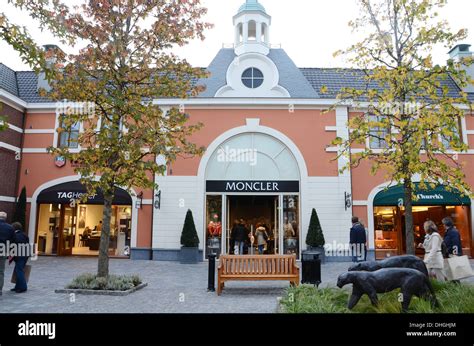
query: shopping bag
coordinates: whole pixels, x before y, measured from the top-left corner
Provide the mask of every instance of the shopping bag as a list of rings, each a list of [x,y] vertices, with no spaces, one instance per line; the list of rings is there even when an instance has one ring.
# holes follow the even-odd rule
[[[26,265],[24,269],[25,277],[27,283],[28,283],[31,271],[31,265]],[[11,283],[16,284],[16,273],[17,272],[13,271],[11,281]]]
[[[458,280],[470,277],[474,275],[468,256],[454,256],[445,260],[446,265],[445,270],[448,280]]]

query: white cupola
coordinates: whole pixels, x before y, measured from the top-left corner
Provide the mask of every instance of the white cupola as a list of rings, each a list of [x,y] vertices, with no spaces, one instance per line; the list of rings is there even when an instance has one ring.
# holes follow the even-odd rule
[[[233,22],[235,29],[235,53],[239,56],[246,53],[258,53],[268,55],[270,51],[269,30],[271,23],[271,17],[266,12],[264,7],[256,0],[246,0],[246,3],[241,6],[237,14],[233,18]]]

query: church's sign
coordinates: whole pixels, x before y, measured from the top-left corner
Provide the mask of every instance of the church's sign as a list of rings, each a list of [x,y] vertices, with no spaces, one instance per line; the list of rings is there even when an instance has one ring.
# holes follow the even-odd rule
[[[278,193],[299,192],[299,181],[206,181],[206,192],[241,193]]]

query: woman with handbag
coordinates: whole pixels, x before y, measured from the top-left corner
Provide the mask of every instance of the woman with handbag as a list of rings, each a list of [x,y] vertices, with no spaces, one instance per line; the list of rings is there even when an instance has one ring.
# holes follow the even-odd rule
[[[444,260],[441,249],[443,240],[438,232],[438,229],[436,225],[433,221],[426,221],[424,224],[424,229],[427,234],[424,241],[423,246],[425,250],[425,256],[424,261],[427,267],[430,277],[433,277],[440,281],[445,281],[446,277],[444,273]]]

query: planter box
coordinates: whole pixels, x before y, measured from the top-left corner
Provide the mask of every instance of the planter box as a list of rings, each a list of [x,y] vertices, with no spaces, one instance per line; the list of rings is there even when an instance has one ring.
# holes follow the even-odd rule
[[[199,249],[198,247],[192,248],[182,247],[179,254],[179,259],[181,264],[195,264],[199,263]]]
[[[72,293],[76,294],[91,295],[97,295],[120,296],[126,296],[139,290],[147,286],[147,283],[143,283],[129,290],[125,291],[119,291],[101,290],[79,289],[59,289],[55,290],[55,293],[71,294]]]

